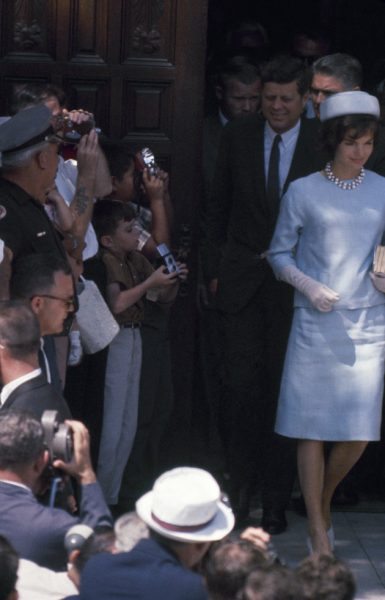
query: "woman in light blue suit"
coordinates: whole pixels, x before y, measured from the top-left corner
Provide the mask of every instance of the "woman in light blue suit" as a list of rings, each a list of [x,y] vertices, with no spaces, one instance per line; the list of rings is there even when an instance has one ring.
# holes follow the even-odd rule
[[[310,550],[317,553],[333,551],[334,537],[330,513],[331,499],[336,487],[358,460],[370,440],[379,440],[380,434],[385,352],[385,293],[384,279],[371,273],[374,251],[385,229],[385,178],[363,168],[372,151],[378,125],[379,107],[377,99],[363,91],[337,93],[321,104],[322,138],[333,159],[324,169],[292,183],[282,201],[280,215],[268,255],[268,259],[277,277],[295,287],[294,316],[285,363],[276,423],[276,433],[298,439],[298,471],[308,517]],[[324,451],[325,441],[334,443],[326,461]]]

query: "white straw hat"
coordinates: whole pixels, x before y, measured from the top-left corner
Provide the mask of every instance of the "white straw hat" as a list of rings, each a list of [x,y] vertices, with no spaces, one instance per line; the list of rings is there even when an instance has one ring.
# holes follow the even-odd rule
[[[203,542],[220,540],[228,534],[234,527],[234,516],[230,508],[221,501],[221,494],[219,486],[211,474],[202,469],[187,467],[179,467],[165,473],[156,480],[152,490],[140,498],[136,504],[136,510],[139,516],[151,529],[165,537],[186,542]]]
[[[380,116],[380,108],[378,99],[374,96],[362,91],[348,91],[334,94],[328,97],[325,101],[320,104],[320,120],[325,121],[336,117],[353,114],[364,114],[371,115],[377,118]]]

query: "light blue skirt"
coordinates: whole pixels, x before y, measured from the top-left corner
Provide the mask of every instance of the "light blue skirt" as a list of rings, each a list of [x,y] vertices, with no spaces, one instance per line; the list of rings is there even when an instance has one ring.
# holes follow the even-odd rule
[[[281,435],[294,438],[330,441],[372,441],[380,439],[380,434],[384,377],[385,345],[385,304],[368,308],[349,310],[337,310],[324,314],[314,309],[296,308],[289,340],[281,386],[275,429]]]

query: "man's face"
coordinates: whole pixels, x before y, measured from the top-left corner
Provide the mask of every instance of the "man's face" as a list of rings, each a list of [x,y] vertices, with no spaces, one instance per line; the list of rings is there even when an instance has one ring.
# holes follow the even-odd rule
[[[49,290],[44,293],[34,295],[34,300],[32,307],[38,318],[42,335],[57,334],[63,332],[63,324],[68,314],[74,310],[74,289],[72,276],[59,271],[54,274],[54,284]],[[36,309],[36,300],[40,301]]]
[[[334,77],[318,73],[314,73],[310,89],[310,94],[316,116],[320,118],[320,104],[326,100],[330,96],[336,93],[347,91],[340,80]]]
[[[285,83],[266,82],[263,87],[261,96],[262,102],[261,106],[263,115],[275,132],[280,134],[287,131],[296,125],[304,109],[307,98],[307,93],[302,97],[298,91],[297,81]]]
[[[226,81],[225,86],[216,88],[216,94],[221,110],[227,119],[232,120],[240,116],[254,113],[258,110],[260,102],[261,83],[259,79],[250,84],[245,84],[235,79],[230,79]]]

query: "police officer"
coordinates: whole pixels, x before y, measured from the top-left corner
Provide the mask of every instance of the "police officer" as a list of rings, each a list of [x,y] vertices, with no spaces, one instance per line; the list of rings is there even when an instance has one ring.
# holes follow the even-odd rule
[[[55,134],[51,124],[51,112],[46,106],[40,105],[18,113],[0,126],[0,150],[1,156],[0,179],[0,237],[4,242],[4,255],[7,260],[3,260],[0,265],[0,295],[7,299],[9,291],[8,285],[12,269],[12,263],[20,257],[32,253],[54,253],[66,260],[66,254],[61,241],[43,207],[47,193],[54,183],[58,160],[58,150],[61,139]]]

